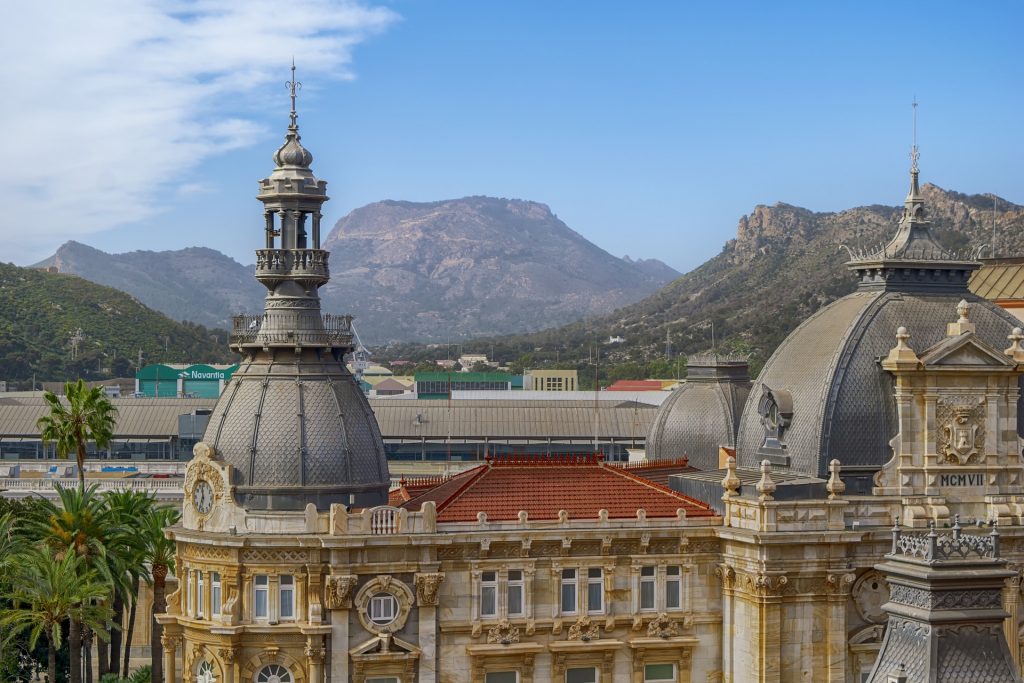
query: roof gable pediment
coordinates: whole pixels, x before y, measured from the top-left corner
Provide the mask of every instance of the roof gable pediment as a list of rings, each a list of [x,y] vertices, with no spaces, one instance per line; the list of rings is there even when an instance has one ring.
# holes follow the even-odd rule
[[[924,366],[944,366],[975,367],[979,366],[994,367],[1014,367],[1015,363],[1004,354],[993,348],[984,342],[973,332],[967,332],[956,336],[947,338],[931,347],[919,356],[920,360]]]

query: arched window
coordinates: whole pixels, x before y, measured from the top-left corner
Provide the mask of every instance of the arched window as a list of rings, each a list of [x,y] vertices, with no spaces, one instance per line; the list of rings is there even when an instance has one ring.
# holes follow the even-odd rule
[[[212,663],[204,659],[198,666],[196,670],[196,683],[217,683]]]
[[[257,672],[255,679],[255,683],[294,683],[293,675],[284,666],[277,664],[270,664],[265,666]]]

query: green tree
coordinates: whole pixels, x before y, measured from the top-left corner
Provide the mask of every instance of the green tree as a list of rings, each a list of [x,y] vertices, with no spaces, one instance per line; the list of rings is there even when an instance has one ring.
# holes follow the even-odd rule
[[[16,555],[12,577],[12,589],[3,597],[11,602],[13,606],[0,612],[0,625],[4,630],[4,642],[8,643],[25,631],[29,632],[31,648],[35,646],[42,635],[48,639],[48,673],[50,681],[57,681],[57,652],[62,642],[62,622],[67,621],[84,625],[99,634],[105,635],[104,627],[109,615],[109,609],[103,602],[108,590],[104,582],[95,571],[89,568],[85,559],[73,552],[57,554],[44,545],[32,547]],[[81,666],[75,667],[76,656],[73,651],[70,683],[81,683]]]
[[[85,489],[63,487],[57,484],[58,504],[45,498],[40,502],[27,522],[24,531],[28,540],[46,547],[59,559],[70,553],[82,559],[88,569],[100,577],[106,590],[101,599],[108,614],[111,595],[125,584],[124,574],[119,570],[117,557],[108,554],[108,549],[117,547],[121,542],[120,537],[125,533],[103,498],[97,492],[97,484]],[[69,623],[69,639],[72,683],[82,680],[81,661],[83,641],[88,642],[89,632],[82,629],[92,627],[72,617]],[[105,624],[96,632],[105,640],[108,632]]]
[[[117,524],[125,533],[118,535],[118,547],[107,554],[117,557],[121,564],[120,571],[128,584],[114,593],[112,604],[113,620],[109,645],[109,657],[104,657],[104,644],[100,644],[100,677],[109,672],[115,677],[128,674],[131,645],[135,628],[139,589],[142,580],[150,580],[146,562],[147,542],[144,525],[138,523],[153,514],[156,506],[155,496],[151,493],[131,490],[118,490],[107,493],[104,499]],[[122,622],[126,604],[129,610],[128,619],[122,639]],[[121,648],[124,643],[123,666],[121,662]],[[105,659],[110,663],[105,671],[103,664]]]
[[[71,452],[75,452],[78,468],[79,488],[84,492],[85,486],[84,465],[88,441],[95,441],[97,449],[107,448],[111,440],[116,416],[116,410],[106,396],[102,387],[88,388],[83,379],[65,383],[63,400],[55,394],[48,391],[43,394],[50,413],[40,418],[37,423],[44,444],[55,443],[58,456],[66,459]]]
[[[166,608],[165,590],[167,573],[174,570],[175,543],[165,535],[165,529],[177,523],[180,517],[179,513],[173,507],[158,507],[141,522],[146,539],[146,559],[150,567],[150,577],[149,582],[152,587],[153,603],[151,618],[151,660],[152,680],[163,681],[163,652],[161,640],[162,626],[155,620],[155,615],[164,612]]]

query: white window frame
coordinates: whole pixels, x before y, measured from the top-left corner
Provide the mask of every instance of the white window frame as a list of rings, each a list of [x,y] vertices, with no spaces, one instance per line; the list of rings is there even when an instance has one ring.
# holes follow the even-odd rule
[[[525,576],[526,572],[522,569],[517,568],[507,570],[505,595],[506,597],[505,605],[507,617],[523,617],[526,613],[526,605]],[[512,601],[511,599],[514,589],[519,595],[519,602],[520,610],[513,612],[511,608]],[[513,579],[513,572],[518,573],[518,579]]]
[[[205,590],[204,575],[202,571],[196,571],[196,607],[195,614],[196,618],[201,619],[205,616],[204,602],[205,596]]]
[[[480,617],[483,619],[492,619],[497,617],[499,613],[498,594],[499,596],[499,576],[497,570],[483,570],[481,574],[479,594],[480,600]],[[484,597],[489,593],[492,610],[486,611],[487,599]]]
[[[587,575],[586,580],[586,610],[588,615],[599,615],[605,612],[604,570],[602,567],[587,567],[586,570]],[[600,603],[596,608],[591,605],[591,588],[596,585]],[[593,575],[596,571],[597,575]]]
[[[559,612],[561,615],[574,616],[579,613],[579,579],[580,569],[575,567],[561,569],[559,597],[558,596]],[[571,587],[572,605],[572,610],[565,609],[565,592],[567,587]]]
[[[682,567],[678,565],[670,565],[666,567],[665,588],[665,611],[677,611],[682,609],[683,593],[683,574]],[[668,604],[670,584],[675,584],[677,603],[674,607]],[[674,570],[674,574],[670,573]]]
[[[638,595],[638,608],[640,612],[657,612],[658,608],[657,573],[656,567],[652,565],[648,565],[640,568],[639,576]],[[650,587],[651,604],[645,607],[643,603],[644,590],[645,585]]]
[[[400,608],[397,599],[393,594],[382,591],[371,596],[366,605],[367,616],[371,622],[379,626],[385,626],[394,622],[398,617]],[[391,617],[385,622],[374,617],[374,612],[386,604],[389,604]]]
[[[269,575],[265,574],[255,574],[253,584],[253,620],[270,620],[270,606]],[[263,603],[264,607],[262,615],[259,611],[259,598],[261,592],[263,595]]]
[[[644,664],[643,679],[643,683],[675,683],[678,679],[678,672],[677,665],[672,662],[650,662]],[[647,678],[647,666],[661,666],[666,665],[671,666],[672,674],[670,678]]]
[[[211,600],[211,613],[213,617],[217,617],[221,616],[222,610],[222,590],[220,572],[211,572],[210,584]]]
[[[278,609],[280,621],[293,621],[297,619],[296,610],[297,603],[296,598],[296,593],[297,583],[294,575],[288,574],[283,574],[278,577]],[[289,609],[290,614],[286,614],[286,605]]]

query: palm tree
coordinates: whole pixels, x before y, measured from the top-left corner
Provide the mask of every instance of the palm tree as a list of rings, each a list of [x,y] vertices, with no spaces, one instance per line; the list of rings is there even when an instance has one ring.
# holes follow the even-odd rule
[[[8,642],[28,629],[30,635],[30,646],[34,647],[41,636],[46,635],[48,642],[48,673],[50,681],[56,681],[56,653],[62,643],[61,624],[66,620],[84,625],[98,633],[105,634],[104,626],[109,616],[109,608],[101,603],[107,592],[107,588],[94,570],[90,569],[82,557],[74,553],[54,554],[46,546],[34,546],[17,556],[14,566],[12,589],[3,596],[15,605],[0,615],[0,625],[4,630],[4,641]],[[72,651],[71,683],[81,683],[81,669],[74,665],[76,658]]]
[[[117,412],[106,396],[102,387],[89,388],[80,378],[76,383],[66,382],[64,389],[64,399],[49,391],[44,393],[44,399],[49,409],[49,414],[39,418],[37,424],[44,444],[55,443],[58,456],[64,459],[74,450],[78,467],[79,488],[85,490],[84,465],[88,441],[94,441],[98,449],[107,448],[111,440]]]
[[[175,543],[165,535],[165,529],[176,524],[180,517],[179,511],[167,506],[163,506],[154,509],[152,513],[141,521],[147,541],[146,548],[146,558],[151,570],[150,582],[153,593],[153,605],[151,621],[151,660],[152,680],[156,682],[163,681],[163,653],[161,640],[162,626],[155,620],[155,615],[166,611],[165,588],[165,580],[169,571],[174,572]]]
[[[103,643],[100,652],[100,676],[108,672],[118,676],[128,674],[130,653],[135,628],[139,589],[141,580],[150,581],[146,561],[146,543],[145,528],[138,523],[152,514],[156,503],[155,494],[130,490],[119,490],[106,493],[105,502],[121,527],[127,532],[119,537],[120,546],[109,553],[120,560],[122,573],[128,580],[127,590],[115,591],[112,604],[113,614],[113,625],[109,647],[109,658],[104,657]],[[128,622],[124,630],[123,641],[121,629],[125,605],[129,606]],[[124,645],[123,668],[120,659],[122,641]],[[106,658],[110,666],[105,670],[103,665]]]
[[[109,553],[107,549],[118,547],[125,532],[101,496],[97,494],[97,484],[85,489],[63,487],[58,484],[56,488],[60,506],[47,499],[41,500],[23,526],[23,534],[28,540],[43,545],[60,560],[66,555],[74,555],[80,558],[86,567],[102,580],[105,590],[102,600],[108,612],[113,591],[126,589],[127,583],[124,572],[119,570],[116,556]],[[87,625],[73,617],[69,624],[69,640],[72,680],[80,680],[83,637],[88,641]],[[108,632],[105,623],[100,631],[104,636]],[[91,677],[91,670],[86,672],[86,676]]]

